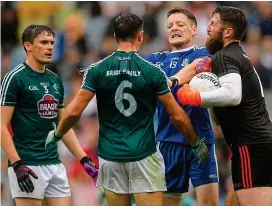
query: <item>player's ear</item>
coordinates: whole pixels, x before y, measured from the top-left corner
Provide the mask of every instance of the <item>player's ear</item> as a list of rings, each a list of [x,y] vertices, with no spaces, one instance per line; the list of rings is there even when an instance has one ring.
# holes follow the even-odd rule
[[[192,28],[192,36],[195,36],[198,32],[197,26],[195,25],[193,25]]]
[[[234,32],[233,28],[229,27],[230,28],[225,28],[223,32],[223,38],[228,38],[229,39],[233,37],[234,33]]]
[[[24,46],[27,52],[31,52],[32,50],[32,46],[31,42],[24,42]]]
[[[144,31],[140,31],[137,36],[137,40],[142,43],[143,41],[144,35]]]
[[[114,32],[114,38],[117,42],[118,44],[119,42],[117,38],[116,39],[116,34]]]

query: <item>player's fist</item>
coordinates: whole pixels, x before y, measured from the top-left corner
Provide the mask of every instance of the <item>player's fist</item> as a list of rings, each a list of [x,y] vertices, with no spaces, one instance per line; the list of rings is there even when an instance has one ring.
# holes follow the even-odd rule
[[[45,143],[45,149],[51,149],[62,137],[57,136],[56,133],[56,125],[53,121],[52,125],[54,129],[55,130],[50,131],[47,136]]]
[[[206,56],[202,58],[197,62],[196,67],[195,69],[197,74],[203,72],[211,72],[211,68],[212,58]]]
[[[88,175],[93,178],[95,183],[97,182],[98,175],[99,171],[98,169],[92,161],[90,157],[86,156],[82,158],[80,162],[83,168]]]
[[[177,97],[180,103],[184,104],[182,105],[200,106],[201,106],[201,100],[200,93],[197,91],[191,89],[188,84],[185,84],[184,86],[179,89],[177,93]]]
[[[203,162],[208,160],[209,158],[209,152],[207,146],[206,147],[205,142],[206,138],[201,138],[203,139],[198,140],[195,146],[192,146],[193,153],[194,153],[197,158],[198,156],[199,162]]]

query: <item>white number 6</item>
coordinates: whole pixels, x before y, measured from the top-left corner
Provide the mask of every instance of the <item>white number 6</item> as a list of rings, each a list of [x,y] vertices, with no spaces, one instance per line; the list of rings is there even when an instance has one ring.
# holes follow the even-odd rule
[[[124,88],[126,88],[126,87],[130,88],[132,87],[132,83],[126,80],[125,80],[121,82],[121,83],[118,87],[115,94],[115,103],[116,107],[123,115],[127,117],[130,116],[136,111],[137,107],[137,103],[135,99],[132,95],[128,93],[124,93]],[[124,107],[123,100],[125,100],[129,101],[129,106],[126,110]]]

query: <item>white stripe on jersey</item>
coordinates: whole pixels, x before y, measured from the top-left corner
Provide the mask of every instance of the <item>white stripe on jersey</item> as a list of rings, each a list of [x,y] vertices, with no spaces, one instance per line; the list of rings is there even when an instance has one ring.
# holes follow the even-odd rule
[[[60,76],[50,70],[49,69],[45,69],[48,71],[57,76]]]
[[[92,68],[93,67],[94,67],[98,65],[113,55],[115,52],[112,53],[112,54],[108,56],[103,59],[98,61],[98,62],[91,64],[86,70],[86,71]]]
[[[81,89],[85,83],[86,78],[88,70],[92,68],[93,67],[97,66],[104,61],[113,55],[115,52],[112,53],[112,54],[107,57],[103,58],[105,59],[100,60],[97,62],[92,64],[87,68],[86,69],[84,72],[83,80],[82,82]],[[94,91],[96,90],[94,89],[93,89]]]
[[[1,94],[0,101],[2,106],[5,102],[5,101],[7,90],[11,81],[11,80],[15,74],[19,72],[26,67],[22,64],[19,64],[17,67],[5,75],[5,76],[1,85]]]

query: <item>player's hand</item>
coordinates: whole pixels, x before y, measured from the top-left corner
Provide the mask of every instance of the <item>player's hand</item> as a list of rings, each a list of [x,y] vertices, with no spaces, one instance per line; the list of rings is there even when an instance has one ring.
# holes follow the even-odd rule
[[[30,193],[34,191],[34,186],[32,181],[30,177],[30,174],[33,178],[38,179],[38,176],[29,168],[25,165],[24,164],[22,160],[19,160],[12,164],[12,166],[16,175],[18,184],[21,191],[25,192]]]
[[[177,97],[180,103],[182,103],[184,105],[197,106],[201,106],[202,102],[201,99],[200,94],[199,92],[194,90],[190,88],[188,84],[185,84],[184,86],[179,89],[177,93]]]
[[[209,154],[207,146],[206,147],[205,142],[206,138],[201,138],[203,139],[198,140],[197,144],[194,146],[192,146],[193,153],[198,157],[200,163],[208,160],[209,158]]]
[[[47,136],[47,138],[45,142],[45,149],[51,149],[62,137],[57,136],[56,133],[56,124],[53,122],[52,124],[54,128],[54,130],[50,131]]]
[[[95,183],[96,183],[98,176],[99,169],[98,171],[98,169],[92,161],[90,157],[86,156],[82,158],[80,162],[81,163],[83,168],[88,175],[93,178]]]
[[[211,68],[212,58],[206,56],[202,58],[196,63],[196,69],[195,67],[196,73],[197,74],[203,72],[211,72]]]

